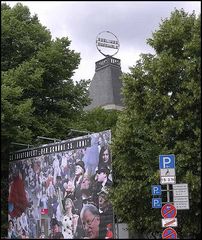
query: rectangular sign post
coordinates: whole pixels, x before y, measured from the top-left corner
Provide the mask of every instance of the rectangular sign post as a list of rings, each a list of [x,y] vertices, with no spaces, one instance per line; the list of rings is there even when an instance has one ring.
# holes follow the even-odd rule
[[[175,155],[173,154],[169,154],[171,155],[159,155],[159,160],[160,178],[160,183],[163,185],[170,184],[174,184],[176,183],[175,168]]]
[[[174,206],[177,208],[175,209],[182,210],[188,210],[189,208],[189,199],[188,198],[184,201],[174,201]]]
[[[161,208],[162,206],[162,199],[160,198],[152,198],[152,208]],[[152,185],[152,194],[153,196],[157,195],[161,195],[161,185]]]
[[[152,208],[161,208],[162,206],[162,199],[160,198],[152,198]]]
[[[162,227],[177,227],[177,218],[165,218],[163,219],[162,220]]]
[[[175,176],[175,168],[167,168],[165,169],[160,169],[160,176],[163,177],[171,176]]]
[[[152,185],[152,195],[161,195],[161,185]]]
[[[170,176],[166,177],[161,177],[160,180],[161,185],[171,184],[175,184],[176,182],[176,176]]]
[[[167,169],[169,168],[174,169],[175,167],[175,155],[173,154],[169,155],[159,155],[159,168],[162,169]]]
[[[161,212],[167,205],[168,209],[168,213],[166,214],[165,215],[163,220],[162,218],[162,227],[168,227],[168,228],[165,229],[162,235],[162,238],[164,238],[169,235],[170,236],[172,235],[172,238],[177,238],[177,234],[173,228],[173,235],[170,232],[169,227],[177,227],[177,219],[170,213],[175,210],[176,212],[176,208],[171,204],[169,204],[170,200],[170,193],[169,184],[171,184],[171,185],[176,183],[175,168],[175,155],[173,154],[169,154],[171,155],[159,155],[159,159],[160,179],[160,184],[165,185],[167,185],[167,191],[166,189],[167,195],[167,204],[162,207]],[[171,211],[169,208],[169,207],[174,209]],[[170,219],[169,217],[170,215]]]
[[[188,186],[187,184],[176,184],[175,165],[175,156],[174,154],[171,154],[167,155],[159,155],[160,182],[160,185],[152,185],[152,194],[153,196],[157,195],[161,195],[161,192],[166,191],[167,195],[167,204],[166,204],[162,206],[162,198],[152,198],[152,208],[161,208],[161,212],[164,219],[162,219],[162,227],[167,229],[163,230],[162,237],[164,239],[175,239],[177,238],[177,234],[175,230],[171,228],[173,227],[177,227],[177,218],[175,218],[177,213],[177,209],[181,210],[185,209],[189,209],[189,205]],[[170,202],[170,191],[173,191],[173,203],[172,200]],[[166,190],[162,190],[161,185],[167,185],[166,186]],[[173,189],[170,190],[169,185],[172,185]]]
[[[174,184],[173,187],[173,196],[174,206],[178,209],[182,210],[189,209],[189,199],[188,188],[188,184]]]

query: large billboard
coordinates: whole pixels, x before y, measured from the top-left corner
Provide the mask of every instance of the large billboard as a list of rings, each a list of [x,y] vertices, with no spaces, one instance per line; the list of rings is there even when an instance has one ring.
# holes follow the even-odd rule
[[[58,239],[62,238],[67,239],[98,239],[113,238],[114,234],[114,220],[112,206],[108,198],[108,193],[112,183],[111,150],[110,151],[111,135],[111,130],[106,131],[67,140],[30,149],[15,152],[10,155],[9,170],[9,181],[8,216],[9,220],[8,237],[10,238],[14,237],[41,238]]]

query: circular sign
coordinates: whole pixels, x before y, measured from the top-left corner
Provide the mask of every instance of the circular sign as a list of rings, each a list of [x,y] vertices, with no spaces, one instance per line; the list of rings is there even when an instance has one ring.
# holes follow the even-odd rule
[[[118,38],[111,32],[109,31],[103,31],[99,33],[96,38],[96,46],[99,52],[106,57],[107,56],[113,56],[118,53],[120,46]]]
[[[165,218],[175,218],[176,214],[177,216],[177,211],[174,205],[167,203],[169,204],[165,204],[161,209],[161,215]]]
[[[170,228],[166,228],[163,232],[162,235],[162,239],[177,239],[177,234],[175,230],[173,228],[169,227]]]

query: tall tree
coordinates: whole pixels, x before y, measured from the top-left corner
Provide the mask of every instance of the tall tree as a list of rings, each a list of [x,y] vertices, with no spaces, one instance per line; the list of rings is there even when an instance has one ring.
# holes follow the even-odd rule
[[[3,171],[7,171],[8,157],[8,153],[12,142],[34,143],[38,135],[63,139],[67,136],[69,127],[79,117],[83,110],[83,107],[89,104],[88,92],[87,89],[89,82],[84,80],[74,83],[72,77],[80,62],[80,54],[70,49],[71,42],[67,37],[52,39],[51,35],[49,30],[39,22],[37,15],[31,16],[29,9],[18,2],[13,8],[2,2],[1,7],[2,30],[1,43],[2,54],[1,52],[1,71],[2,80],[1,85],[2,93],[1,97],[2,105],[1,128],[2,132],[1,137],[1,148],[2,154],[1,165]],[[5,205],[4,209],[8,209]]]
[[[87,87],[89,82],[84,80],[74,83],[72,79],[74,71],[78,67],[80,60],[80,55],[70,48],[71,41],[66,37],[53,39],[52,41],[50,32],[45,27],[41,25],[36,15],[31,16],[29,9],[21,4],[18,4],[11,8],[3,2],[1,11],[2,13],[2,61],[1,63],[2,69],[2,131],[3,143],[11,141],[27,140],[32,140],[38,135],[43,135],[53,137],[62,138],[66,136],[68,130],[68,126],[77,118],[82,111],[84,106],[88,105],[89,101]]]
[[[113,152],[114,156],[113,165],[115,174],[114,178],[115,182],[111,196],[116,212],[121,220],[128,223],[130,229],[138,233],[147,232],[155,232],[162,233],[160,209],[152,209],[151,202],[152,197],[151,192],[151,185],[159,184],[160,180],[158,162],[158,156],[162,154],[175,154],[176,158],[176,175],[177,183],[188,183],[190,210],[179,210],[177,214],[178,224],[177,231],[179,238],[189,237],[198,238],[201,232],[201,175],[200,134],[201,124],[200,118],[201,110],[200,81],[201,77],[200,70],[201,65],[200,26],[201,23],[200,16],[197,17],[194,12],[190,15],[182,9],[171,12],[171,17],[162,21],[158,29],[153,33],[152,38],[148,39],[148,44],[154,48],[156,54],[142,54],[136,66],[130,68],[130,73],[123,74],[123,92],[125,105],[125,109],[122,113],[118,121],[113,143]]]
[[[86,131],[93,132],[97,132],[104,131],[109,129],[114,133],[116,126],[116,124],[118,117],[120,111],[116,110],[106,110],[100,107],[98,107],[91,110],[83,112],[81,116],[72,126],[73,128]]]

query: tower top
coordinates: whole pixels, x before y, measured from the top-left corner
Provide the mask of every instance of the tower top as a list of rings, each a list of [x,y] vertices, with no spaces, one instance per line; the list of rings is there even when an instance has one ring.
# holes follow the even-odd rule
[[[114,67],[121,68],[120,59],[115,58],[110,56],[109,56],[105,58],[96,62],[95,65],[95,69],[96,73],[97,71],[110,65]]]

